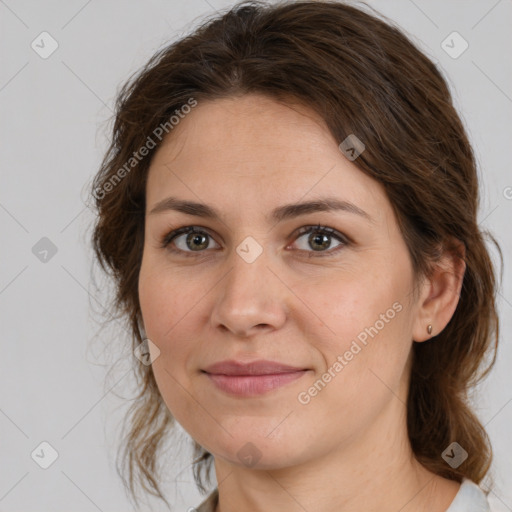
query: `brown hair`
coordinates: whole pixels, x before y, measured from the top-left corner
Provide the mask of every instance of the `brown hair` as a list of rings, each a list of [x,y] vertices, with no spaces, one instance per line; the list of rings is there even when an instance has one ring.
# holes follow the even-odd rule
[[[489,471],[493,454],[487,433],[471,409],[467,392],[488,373],[495,362],[499,331],[495,300],[496,284],[495,271],[483,238],[487,235],[501,253],[499,246],[490,233],[480,231],[477,221],[479,194],[475,159],[463,125],[453,105],[448,85],[435,65],[392,23],[351,5],[332,1],[304,1],[267,4],[247,0],[202,24],[194,33],[160,50],[120,90],[116,106],[112,142],[92,185],[98,214],[92,242],[101,267],[112,275],[116,286],[115,307],[128,319],[134,348],[143,341],[138,293],[138,279],[144,240],[145,186],[151,159],[160,141],[141,160],[132,157],[156,130],[193,97],[197,102],[255,92],[283,102],[299,101],[318,113],[325,121],[334,138],[341,143],[348,135],[355,134],[367,148],[354,162],[361,170],[383,185],[397,217],[400,228],[409,249],[416,277],[429,274],[442,249],[457,251],[454,239],[464,243],[466,269],[457,310],[444,330],[428,342],[413,343],[411,379],[407,407],[408,434],[415,456],[428,470],[459,483],[464,476],[479,483]],[[128,414],[130,430],[124,441],[124,458],[132,497],[137,481],[148,492],[165,500],[158,484],[157,454],[175,421],[160,396],[151,367],[136,363],[134,367],[139,393]],[[194,441],[195,460],[194,474],[198,488],[205,492],[203,476],[209,477],[213,457]],[[446,463],[440,455],[455,440],[470,454],[466,461],[455,469]]]

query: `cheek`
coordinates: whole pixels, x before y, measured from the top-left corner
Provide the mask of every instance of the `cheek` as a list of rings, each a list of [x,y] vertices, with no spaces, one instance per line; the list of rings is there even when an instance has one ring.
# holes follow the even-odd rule
[[[187,412],[190,408],[190,397],[186,390],[190,388],[190,378],[185,369],[194,345],[186,334],[186,305],[183,300],[178,300],[175,293],[170,293],[169,288],[160,280],[149,279],[142,282],[139,288],[141,309],[147,336],[158,348],[158,356],[154,358],[151,367],[161,396],[166,406],[176,420],[182,425],[190,423]]]
[[[408,316],[405,309],[404,299],[409,289],[404,277],[388,274],[385,278],[377,272],[368,269],[357,273],[339,273],[336,279],[331,278],[316,282],[314,286],[306,284],[294,288],[294,293],[309,306],[309,313],[303,318],[297,317],[297,321],[302,321],[301,329],[312,338],[313,344],[324,353],[329,355],[342,353],[350,348],[352,340],[357,340],[362,346],[373,339],[394,339],[403,329],[403,319]]]
[[[362,405],[369,402],[378,403],[389,390],[398,388],[411,346],[410,333],[410,313],[405,302],[409,288],[404,275],[396,275],[378,278],[369,272],[356,279],[340,280],[334,287],[332,282],[315,288],[315,294],[309,293],[308,302],[312,310],[320,312],[316,323],[322,325],[316,330],[311,322],[304,321],[301,330],[322,357],[318,366],[319,373],[310,384],[314,384],[313,388],[305,389],[304,400],[323,402],[327,401],[341,405],[344,412],[353,408],[355,403]],[[305,296],[306,289],[298,292]]]
[[[139,279],[139,298],[141,310],[147,334],[161,349],[165,350],[169,340],[180,340],[183,335],[183,326],[193,313],[194,308],[207,291],[206,287],[198,280],[193,279],[189,276],[185,277],[181,276],[179,271],[174,268],[168,268],[157,262],[153,264],[149,258],[142,263]],[[181,336],[175,336],[181,330]]]
[[[407,324],[405,308],[398,311],[385,307],[375,309],[379,314],[388,311],[387,324],[377,316],[348,309],[335,325],[337,336],[327,336],[315,342],[322,354],[322,368],[301,388],[300,393],[296,398],[296,430],[307,436],[307,426],[322,424],[322,441],[327,451],[331,439],[349,443],[354,436],[370,427],[388,405],[397,400],[406,401],[402,388],[404,373],[410,348],[404,336]]]
[[[181,403],[185,397],[181,396],[180,390],[182,386],[187,387],[189,377],[186,372],[186,365],[193,347],[190,337],[190,325],[187,326],[193,304],[198,300],[192,301],[190,287],[184,290],[175,284],[176,278],[171,278],[172,273],[161,269],[155,271],[156,266],[151,266],[143,262],[139,278],[139,298],[142,316],[147,337],[158,347],[158,356],[153,358],[152,369],[160,392],[168,408],[173,414],[182,407]]]
[[[152,364],[152,369],[160,392],[169,410],[181,424],[188,423],[186,418],[191,409],[190,402],[191,376],[188,372],[195,362],[194,358],[197,351],[197,328],[196,316],[201,306],[201,299],[208,293],[208,288],[204,281],[181,275],[179,270],[168,268],[148,257],[142,264],[139,279],[139,300],[147,337],[158,347],[159,354]]]

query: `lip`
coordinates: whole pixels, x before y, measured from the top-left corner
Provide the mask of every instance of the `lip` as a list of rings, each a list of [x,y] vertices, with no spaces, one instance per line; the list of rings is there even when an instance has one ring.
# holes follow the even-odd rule
[[[285,365],[274,361],[260,360],[247,363],[238,362],[233,360],[227,360],[212,365],[203,370],[216,387],[229,394],[240,396],[254,396],[263,394],[283,386],[302,377],[309,369]]]

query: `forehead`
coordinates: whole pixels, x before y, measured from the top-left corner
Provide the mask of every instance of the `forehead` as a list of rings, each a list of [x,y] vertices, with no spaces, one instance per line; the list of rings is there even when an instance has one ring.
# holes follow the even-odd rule
[[[382,212],[387,200],[380,184],[362,172],[342,154],[336,141],[321,118],[313,111],[300,104],[283,104],[261,95],[248,95],[240,97],[201,102],[181,120],[165,138],[152,160],[148,179],[147,192],[148,207],[169,195],[220,205],[228,203],[244,203],[248,209],[269,209],[281,203],[334,195],[342,199],[364,203],[368,209],[372,202],[375,209]]]

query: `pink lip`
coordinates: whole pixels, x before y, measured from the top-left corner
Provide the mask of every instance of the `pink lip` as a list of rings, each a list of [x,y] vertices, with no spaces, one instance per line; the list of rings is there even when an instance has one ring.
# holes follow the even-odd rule
[[[269,361],[262,360],[249,363],[242,363],[230,360],[217,363],[206,368],[205,372],[212,382],[220,389],[225,392],[239,396],[252,396],[262,394],[274,389],[278,388],[303,376],[309,370]]]

